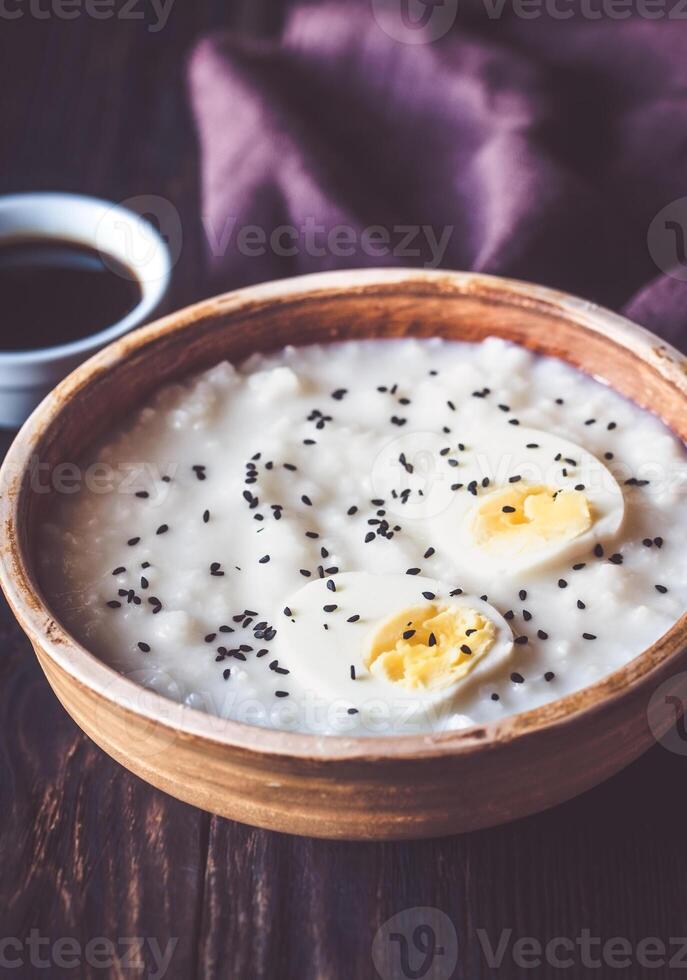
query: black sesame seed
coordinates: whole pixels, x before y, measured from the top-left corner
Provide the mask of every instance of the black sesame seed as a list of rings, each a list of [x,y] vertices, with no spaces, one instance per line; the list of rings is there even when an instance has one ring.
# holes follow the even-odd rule
[[[275,692],[275,696],[279,698],[289,697],[289,692],[281,691],[282,690],[278,690],[276,691]]]
[[[452,597],[458,596],[462,594],[463,590],[459,588],[457,588],[453,590],[448,594]]]
[[[566,580],[562,578],[558,580],[558,587],[562,589],[567,588],[568,584]]]
[[[148,644],[142,641],[139,641],[137,645],[140,650],[145,653],[150,652],[151,648]]]
[[[112,576],[117,576],[126,572],[126,568],[123,566],[119,566],[112,571]]]
[[[664,542],[663,538],[659,536],[654,538],[654,543],[659,549],[662,548]]]
[[[117,600],[111,600],[106,603],[108,607],[113,609],[120,608],[122,603]]]
[[[342,400],[347,393],[348,389],[342,388],[338,389],[331,393],[332,398],[339,401]]]
[[[222,675],[224,680],[228,680],[231,674],[231,669],[227,668],[223,670],[223,675]]]
[[[466,644],[462,644],[460,648],[461,652],[462,652],[466,655],[472,655],[472,651],[470,647]]]
[[[320,537],[319,536],[318,532],[312,531],[305,531],[305,536],[312,539],[316,539]]]
[[[582,610],[586,609],[586,605],[583,601],[578,599],[576,604],[578,609]]]
[[[352,680],[356,680],[356,674],[355,667],[354,665],[350,665],[350,676]]]
[[[144,499],[148,499],[149,495],[148,491],[142,490],[143,491],[139,491],[135,494],[137,498]]]
[[[339,607],[335,604],[328,604],[323,606],[323,610],[328,613],[334,612]]]
[[[130,546],[134,546],[140,542],[140,537],[133,537],[129,539],[128,538],[127,544]]]
[[[203,522],[207,524],[209,522],[210,518],[210,511],[206,509],[203,514]]]
[[[642,544],[646,547],[651,548],[653,545],[653,540],[649,538],[644,538]]]
[[[583,633],[582,636],[585,640],[593,640],[597,639],[596,635],[589,633]]]
[[[496,693],[495,692],[491,694],[491,700],[494,701],[498,701],[500,700],[500,696]]]
[[[307,506],[312,506],[312,502],[310,498],[306,495],[304,493],[301,497],[301,501]]]
[[[505,613],[504,614],[504,618],[509,621],[513,619],[515,615],[514,611],[513,610],[509,610]]]
[[[596,544],[594,548],[594,555],[599,558],[603,557],[604,551],[603,546],[600,544]]]
[[[422,569],[415,567],[413,567],[406,570],[406,574],[409,575],[415,575],[420,574],[421,570]]]
[[[519,482],[523,479],[521,475],[515,475],[510,477],[508,482],[512,484]]]
[[[436,598],[436,594],[429,591],[423,591],[422,594],[424,598],[428,600],[432,600]]]
[[[656,591],[662,594],[666,594],[668,592],[668,588],[664,585],[656,584],[655,587]]]
[[[623,557],[620,553],[615,553],[608,558],[609,562],[615,565],[619,565],[623,563]]]
[[[350,715],[354,715],[358,713],[359,713],[358,709],[353,707],[347,709],[347,713]]]
[[[586,563],[582,562],[584,563],[578,563],[572,566],[572,570],[577,571],[578,571],[586,567]]]
[[[364,538],[365,543],[369,543],[374,540],[375,536],[376,536],[374,532],[368,532],[365,536],[365,540]]]
[[[424,554],[423,558],[427,559],[431,557],[435,554],[435,550],[433,547],[429,547]]]
[[[514,643],[518,645],[526,645],[529,641],[527,635],[521,635],[514,638]]]
[[[524,677],[520,673],[514,672],[510,674],[510,678],[513,683],[520,684],[524,683]]]
[[[405,641],[411,638],[415,635],[416,631],[414,629],[410,629],[403,632],[402,637]]]
[[[505,513],[514,513],[516,512],[516,508],[512,506],[508,505],[502,507],[502,512]]]
[[[268,563],[270,560],[270,556],[268,553],[259,559],[259,563],[264,564]]]
[[[523,609],[522,613],[524,621],[529,621],[532,619],[532,615],[530,611]]]
[[[548,682],[552,681],[555,677],[555,673],[552,671],[547,671],[544,676],[544,681]]]
[[[541,629],[537,631],[537,635],[539,639],[544,640],[548,639],[549,635],[545,631]]]
[[[355,614],[351,616],[347,619],[348,624],[349,623],[354,623],[360,620],[360,614]]]
[[[169,526],[166,524],[162,524],[157,528],[156,532],[157,536],[165,533],[169,530]]]
[[[326,584],[326,586],[329,591],[336,592],[336,587],[335,582],[331,579],[329,579]]]
[[[527,596],[527,591],[523,589],[519,591],[519,599],[522,601],[526,600]]]

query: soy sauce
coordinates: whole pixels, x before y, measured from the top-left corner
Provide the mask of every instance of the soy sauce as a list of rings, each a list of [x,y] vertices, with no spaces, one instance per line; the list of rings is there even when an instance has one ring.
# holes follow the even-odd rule
[[[0,244],[0,350],[15,351],[50,347],[77,340],[115,324],[135,308],[142,296],[141,286],[130,269],[109,255],[104,259],[98,250],[75,242],[58,239],[43,238],[17,240]]]

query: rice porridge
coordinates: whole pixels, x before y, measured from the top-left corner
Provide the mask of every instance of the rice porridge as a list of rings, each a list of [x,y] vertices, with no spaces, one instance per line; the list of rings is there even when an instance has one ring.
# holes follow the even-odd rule
[[[666,632],[687,608],[687,567],[680,548],[687,520],[687,461],[683,446],[656,418],[571,367],[492,337],[478,345],[432,339],[360,341],[293,349],[254,357],[236,369],[227,362],[161,391],[83,462],[78,492],[55,494],[55,505],[41,532],[41,580],[54,611],[78,640],[115,669],[164,695],[218,716],[280,729],[336,734],[387,735],[455,729],[525,711],[589,685],[632,659]]]

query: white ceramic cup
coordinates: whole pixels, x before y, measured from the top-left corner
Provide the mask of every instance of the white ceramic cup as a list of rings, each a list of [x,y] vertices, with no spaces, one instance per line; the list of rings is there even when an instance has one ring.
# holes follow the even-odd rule
[[[0,343],[0,427],[13,428],[20,426],[51,388],[77,365],[106,344],[146,321],[160,304],[169,285],[171,266],[169,249],[160,235],[150,223],[131,211],[107,201],[85,196],[65,193],[28,193],[0,197],[0,245],[9,241],[28,238],[69,240],[98,250],[106,263],[109,255],[128,269],[140,284],[141,300],[126,316],[104,329],[69,343],[23,351],[3,351]],[[12,309],[1,309],[0,314],[11,325]]]

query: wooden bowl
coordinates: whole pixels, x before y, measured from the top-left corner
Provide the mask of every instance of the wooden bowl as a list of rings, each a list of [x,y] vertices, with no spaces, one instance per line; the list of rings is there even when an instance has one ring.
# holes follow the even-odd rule
[[[217,297],[184,310],[121,339],[77,369],[39,407],[17,437],[2,468],[0,583],[58,698],[83,730],[120,763],[164,791],[209,811],[250,824],[303,835],[352,839],[394,839],[441,835],[497,824],[556,804],[594,786],[640,755],[674,720],[672,704],[654,710],[650,729],[646,712],[652,692],[685,665],[687,617],[626,666],[593,685],[557,701],[497,723],[454,732],[419,736],[356,738],[285,733],[218,719],[146,691],[93,657],[56,619],[38,585],[35,567],[35,531],[51,499],[35,481],[35,460],[43,464],[43,486],[56,463],[79,460],[88,448],[161,385],[227,358],[237,363],[253,352],[297,344],[367,337],[439,336],[472,341],[497,334],[537,352],[562,358],[659,415],[683,441],[687,438],[687,361],[649,332],[587,302],[537,286],[479,275],[405,270],[370,270],[317,275],[259,286]]]

